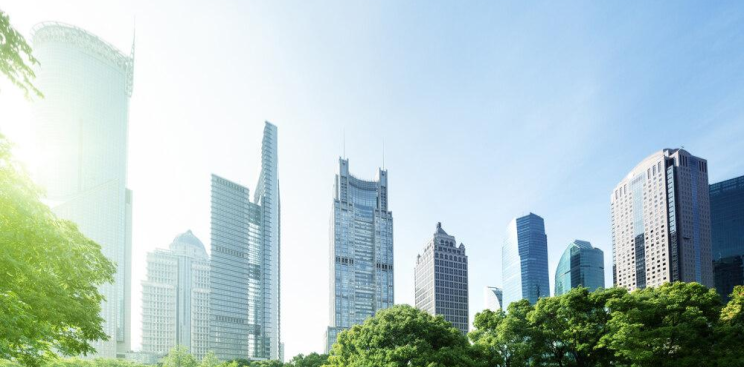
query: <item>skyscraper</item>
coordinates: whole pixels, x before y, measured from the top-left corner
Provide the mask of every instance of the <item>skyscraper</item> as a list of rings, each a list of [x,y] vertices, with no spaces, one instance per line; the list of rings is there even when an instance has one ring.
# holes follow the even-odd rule
[[[680,149],[665,149],[649,156],[636,166],[617,186],[611,194],[611,204],[613,239],[613,264],[614,284],[631,290],[654,286],[673,281],[697,282],[709,287],[713,286],[710,213],[707,161]]]
[[[335,178],[333,208],[330,233],[330,324],[326,333],[326,347],[328,351],[335,342],[338,333],[375,315],[376,311],[390,307],[394,304],[393,233],[393,221],[392,212],[388,210],[388,178],[386,170],[379,169],[375,181],[366,181],[350,175],[348,160],[339,158],[339,171]]]
[[[525,216],[516,218],[509,223],[506,236],[502,248],[502,279],[504,284],[503,295],[503,307],[507,307],[510,303],[526,298],[530,303],[535,304],[539,298],[550,296],[549,285],[547,239],[543,218],[532,213]]]
[[[494,311],[503,309],[506,310],[506,307],[503,306],[503,292],[501,288],[489,286],[485,286],[484,289],[484,309],[488,309]]]
[[[710,185],[710,201],[714,279],[715,286],[719,294],[727,301],[735,286],[744,284],[744,176],[742,176]]]
[[[437,223],[436,231],[425,247],[423,254],[417,256],[415,271],[415,306],[433,315],[441,315],[465,334],[468,332],[469,319],[468,314],[468,262],[463,243],[457,247],[455,237],[448,234],[441,228],[441,223]]]
[[[254,202],[250,202],[249,188],[212,174],[211,235],[211,317],[210,321],[211,337],[211,347],[220,359],[277,359],[281,356],[279,299],[280,221],[280,212],[278,176],[277,127],[267,122],[264,130],[262,152],[262,166]]]
[[[177,236],[171,244],[168,250],[159,249],[147,255],[147,279],[142,282],[142,351],[164,357],[176,345],[185,346],[196,358],[201,359],[209,351],[209,294],[210,290],[209,271],[209,259],[203,244],[190,230]]]
[[[576,240],[569,244],[560,259],[556,270],[555,279],[555,288],[554,295],[557,296],[566,293],[571,289],[580,286],[587,288],[591,291],[605,287],[604,272],[604,255],[601,249],[592,247],[591,243],[586,241]]]
[[[33,110],[37,153],[42,163],[36,171],[37,182],[46,189],[46,201],[57,215],[76,223],[83,234],[100,244],[104,255],[118,265],[113,283],[102,285],[100,290],[106,299],[102,304],[103,329],[110,340],[94,342],[98,357],[122,357],[130,348],[131,236],[131,216],[132,192],[126,188],[127,176],[127,144],[128,110],[133,84],[134,44],[128,56],[91,33],[70,25],[49,22],[36,25],[33,30],[32,41],[35,56],[40,62],[35,83],[46,97],[35,102]]]

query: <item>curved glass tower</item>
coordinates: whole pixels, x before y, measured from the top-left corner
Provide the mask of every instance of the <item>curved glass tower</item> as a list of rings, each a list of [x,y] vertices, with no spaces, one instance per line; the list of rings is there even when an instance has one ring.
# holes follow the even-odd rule
[[[133,50],[128,56],[91,33],[73,26],[59,23],[44,23],[34,26],[32,40],[35,55],[41,64],[36,72],[38,87],[46,97],[34,103],[34,134],[41,164],[36,171],[37,182],[46,189],[48,203],[58,216],[75,222],[85,235],[101,245],[103,254],[118,265],[114,283],[100,287],[106,300],[102,305],[103,328],[110,340],[94,343],[98,356],[113,358],[130,350],[131,215],[131,192],[126,188],[128,108],[133,84]]]
[[[350,175],[348,160],[339,159],[339,172],[336,176],[334,187],[333,216],[331,220],[330,257],[330,323],[326,335],[326,347],[328,351],[337,338],[338,333],[375,315],[377,310],[384,309],[392,306],[394,302],[393,251],[393,223],[392,212],[388,210],[388,193],[387,171],[382,169],[378,171],[376,181],[365,181]]]
[[[505,309],[511,303],[523,299],[527,299],[534,305],[539,298],[550,296],[549,285],[547,239],[545,232],[544,221],[540,216],[531,213],[525,216],[513,219],[508,226],[507,235],[502,247],[503,306]]]
[[[591,243],[586,241],[576,240],[569,244],[560,259],[555,276],[555,288],[554,295],[557,296],[566,293],[571,289],[580,286],[588,288],[590,292],[604,287],[604,255],[601,249],[592,247]]]

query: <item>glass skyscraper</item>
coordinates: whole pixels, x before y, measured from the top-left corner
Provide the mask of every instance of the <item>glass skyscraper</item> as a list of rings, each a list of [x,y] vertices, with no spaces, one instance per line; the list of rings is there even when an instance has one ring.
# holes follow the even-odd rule
[[[45,97],[33,103],[33,128],[40,165],[35,172],[36,181],[46,190],[46,201],[58,216],[75,222],[82,233],[100,245],[104,255],[118,265],[113,283],[102,285],[100,290],[107,300],[102,303],[101,315],[105,332],[110,340],[93,342],[97,357],[115,358],[130,350],[131,254],[131,228],[132,192],[126,188],[127,178],[127,139],[129,104],[133,86],[134,44],[130,54],[125,54],[96,36],[80,28],[60,23],[41,23],[33,28],[32,42],[35,56],[41,64],[36,71],[36,84]]]
[[[580,286],[587,288],[591,291],[605,287],[604,270],[604,255],[601,249],[592,247],[591,243],[586,241],[576,240],[569,244],[560,259],[556,270],[555,279],[555,288],[554,295],[557,296],[566,293],[571,289]]]
[[[507,308],[510,303],[526,298],[530,303],[535,304],[539,298],[550,296],[548,266],[547,237],[545,231],[544,220],[539,216],[531,213],[525,216],[513,219],[508,225],[506,237],[503,243],[502,252],[503,307]]]
[[[209,259],[203,244],[190,230],[177,236],[167,250],[159,249],[147,255],[147,278],[142,284],[142,352],[162,357],[177,345],[185,346],[197,359],[202,359],[209,349],[209,295],[210,291],[209,270]]]
[[[744,284],[744,176],[742,176],[710,185],[710,201],[714,279],[715,286],[719,294],[727,301],[735,286]]]
[[[338,333],[375,315],[376,311],[390,307],[394,304],[393,233],[393,221],[392,212],[388,210],[388,178],[386,170],[379,169],[375,181],[366,181],[352,176],[349,172],[349,163],[347,159],[339,159],[339,171],[335,178],[333,208],[330,233],[330,324],[326,333],[326,349],[330,351],[332,344],[336,341]]]
[[[434,235],[425,247],[423,253],[417,256],[415,271],[415,306],[433,315],[441,315],[466,335],[469,329],[468,286],[468,259],[465,253],[465,247],[462,243],[457,247],[455,237],[446,233],[438,222]]]
[[[261,172],[255,196],[255,202],[251,202],[248,188],[212,174],[211,235],[211,294],[210,299],[211,315],[210,322],[211,338],[210,347],[221,360],[244,359],[277,359],[281,358],[279,298],[280,220],[278,175],[277,171],[277,127],[267,122],[264,131]]]
[[[613,237],[613,284],[633,290],[675,281],[697,282],[709,287],[713,287],[710,210],[707,161],[680,149],[665,149],[649,156],[640,163],[619,183],[611,194],[612,231]]]

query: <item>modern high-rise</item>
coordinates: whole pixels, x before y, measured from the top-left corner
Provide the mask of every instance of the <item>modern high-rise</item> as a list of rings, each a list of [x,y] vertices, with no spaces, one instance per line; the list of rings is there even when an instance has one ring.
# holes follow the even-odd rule
[[[502,248],[503,307],[507,308],[510,303],[526,298],[531,304],[535,304],[539,298],[550,296],[548,266],[547,236],[545,232],[544,219],[530,212],[528,215],[513,219],[508,225],[506,236]]]
[[[75,222],[82,233],[100,245],[104,255],[118,266],[112,283],[100,286],[100,291],[105,297],[101,310],[104,331],[110,339],[91,343],[97,351],[95,356],[108,358],[121,357],[131,349],[130,331],[132,192],[126,188],[127,178],[127,140],[129,105],[133,84],[134,44],[130,54],[124,54],[113,46],[87,31],[70,25],[48,22],[33,27],[32,42],[35,56],[40,64],[36,71],[36,85],[45,96],[33,104],[33,127],[39,163],[35,173],[36,180],[46,191],[46,201],[59,217]]]
[[[417,256],[415,271],[415,306],[433,315],[441,315],[455,327],[467,335],[469,325],[468,290],[468,259],[465,253],[465,247],[462,243],[458,246],[454,237],[446,233],[441,227],[441,223],[437,223],[436,230],[433,236],[426,245],[422,254]]]
[[[253,203],[248,188],[218,176],[212,174],[211,233],[211,271],[210,324],[211,334],[210,347],[220,360],[245,359],[277,359],[281,357],[280,326],[280,281],[279,277],[280,243],[280,212],[278,175],[277,127],[267,122],[264,129],[262,148],[261,171]]]
[[[209,259],[203,244],[190,230],[177,236],[170,245],[168,250],[160,249],[147,254],[147,278],[142,284],[142,352],[162,356],[166,355],[172,348],[178,345],[185,346],[196,358],[201,359],[209,350],[209,299],[210,287],[209,274],[210,270]]]
[[[555,286],[554,295],[557,296],[567,293],[570,289],[581,286],[587,288],[592,291],[605,287],[604,268],[604,255],[601,249],[593,247],[589,241],[575,240],[568,245],[560,259],[555,274]]]
[[[714,284],[719,294],[727,301],[735,286],[744,284],[744,176],[742,176],[710,185],[710,201]]]
[[[693,156],[683,149],[665,149],[651,155],[638,164],[616,187],[611,194],[611,207],[613,243],[613,284],[632,290],[658,286],[666,282],[680,281],[687,282],[697,282],[709,287],[713,287],[710,208],[707,163],[705,159]]]
[[[376,311],[393,306],[394,302],[393,214],[388,209],[388,178],[386,169],[379,169],[375,181],[366,181],[350,175],[348,159],[339,158],[339,171],[335,178],[334,189],[333,211],[330,223],[330,324],[326,333],[326,347],[329,351],[337,338],[338,333],[375,315]]]
[[[485,286],[484,289],[484,309],[495,311],[507,308],[503,306],[503,292],[501,288],[489,286]]]

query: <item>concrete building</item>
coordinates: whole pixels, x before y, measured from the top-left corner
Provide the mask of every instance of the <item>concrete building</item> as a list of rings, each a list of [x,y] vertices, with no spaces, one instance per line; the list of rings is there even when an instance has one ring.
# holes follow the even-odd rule
[[[330,324],[326,332],[326,351],[330,350],[337,337],[338,333],[375,315],[376,311],[390,307],[394,304],[393,234],[393,219],[392,212],[388,210],[388,176],[386,170],[379,169],[375,181],[366,181],[350,175],[348,159],[339,159],[339,171],[335,178],[332,217],[330,221],[330,249],[329,253],[330,277]]]
[[[557,296],[567,293],[570,289],[580,286],[587,288],[591,291],[605,287],[604,266],[604,255],[601,249],[592,247],[591,243],[586,241],[576,240],[569,244],[560,259],[555,274],[555,286],[554,295]]]
[[[614,189],[610,198],[612,219],[614,284],[631,290],[656,286],[673,281],[696,282],[713,288],[710,210],[707,161],[680,149],[665,149],[651,155],[638,164]]]
[[[209,316],[210,270],[209,259],[203,244],[190,230],[177,236],[171,244],[168,250],[159,249],[147,255],[147,278],[142,284],[142,352],[162,357],[177,345],[185,346],[197,359],[202,359],[209,349]]]
[[[98,353],[89,357],[122,358],[131,348],[131,268],[132,192],[127,189],[127,141],[129,102],[133,88],[134,44],[129,54],[125,54],[107,42],[84,30],[67,24],[47,22],[34,26],[31,38],[35,56],[40,64],[36,71],[36,85],[44,94],[44,98],[35,101],[33,108],[33,128],[40,164],[35,173],[36,180],[46,191],[46,201],[59,217],[75,222],[82,233],[100,245],[105,256],[118,265],[113,283],[103,284],[99,289],[106,299],[102,304],[103,331],[109,336],[108,340],[91,343]]]
[[[507,307],[510,303],[526,298],[531,304],[535,304],[539,298],[550,296],[548,266],[547,237],[543,218],[535,214],[531,214],[513,219],[508,226],[506,236],[502,248],[502,259],[503,303],[502,307]]]
[[[441,223],[437,223],[436,231],[426,245],[422,254],[417,256],[415,271],[415,306],[433,315],[441,315],[466,335],[469,329],[468,286],[468,259],[465,253],[465,247],[462,243],[458,246],[454,237],[446,233],[442,228]]]

